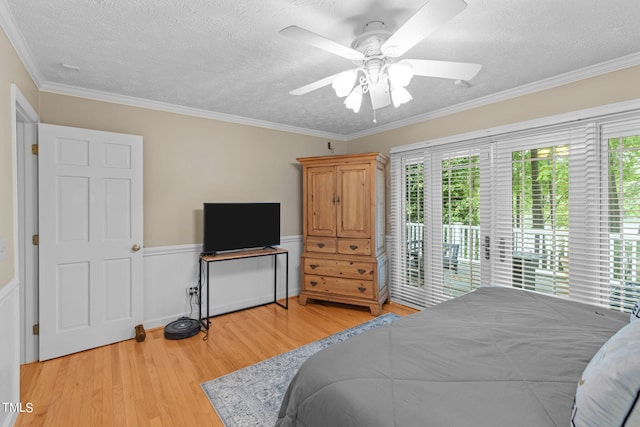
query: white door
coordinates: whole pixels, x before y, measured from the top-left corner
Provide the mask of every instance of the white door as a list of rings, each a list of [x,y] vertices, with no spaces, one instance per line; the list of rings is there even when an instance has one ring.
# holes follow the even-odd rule
[[[445,146],[433,150],[429,153],[425,181],[428,199],[425,208],[425,251],[430,262],[425,278],[431,285],[432,294],[427,294],[428,301],[436,302],[469,292],[490,281],[490,211],[491,207],[490,174],[490,148],[488,144],[477,142],[470,147],[461,147],[455,151]]]
[[[39,129],[39,295],[40,361],[132,338],[135,326],[142,321],[143,260],[142,255],[142,137],[115,133],[40,124]]]

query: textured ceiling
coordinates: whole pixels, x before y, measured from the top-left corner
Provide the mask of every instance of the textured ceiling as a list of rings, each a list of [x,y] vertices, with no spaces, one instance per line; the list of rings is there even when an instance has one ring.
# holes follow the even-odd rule
[[[415,99],[397,108],[390,106],[377,111],[377,124],[373,122],[372,108],[365,102],[358,114],[347,109],[329,86],[302,96],[289,95],[288,91],[355,66],[350,61],[279,35],[279,29],[295,24],[348,46],[368,21],[382,20],[392,32],[414,14],[426,0],[215,0],[0,0],[8,5],[10,28],[5,28],[41,89],[112,94],[178,106],[261,123],[348,138],[409,121],[439,110],[624,57],[640,63],[640,0],[467,0],[469,7],[402,57],[480,63],[484,66],[468,87],[457,86],[449,79],[415,77],[407,88]],[[62,67],[66,63],[80,70]]]

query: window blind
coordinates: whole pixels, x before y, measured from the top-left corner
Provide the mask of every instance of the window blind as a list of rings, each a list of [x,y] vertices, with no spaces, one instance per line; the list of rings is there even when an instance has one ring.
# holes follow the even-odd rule
[[[483,202],[489,193],[485,187],[490,181],[482,179],[489,167],[488,156],[488,144],[480,141],[469,141],[457,145],[455,151],[447,147],[439,147],[430,151],[427,157],[429,161],[425,209],[426,250],[426,306],[432,305],[463,294],[475,289],[483,283],[484,264],[482,243],[483,237],[488,234],[488,229],[481,223]]]
[[[583,172],[585,178],[592,184],[589,189],[589,200],[585,208],[585,220],[589,229],[589,250],[585,248],[575,256],[574,265],[583,272],[584,282],[592,286],[577,286],[575,298],[621,311],[630,311],[640,296],[640,272],[638,267],[640,258],[640,119],[622,118],[588,126],[585,130],[585,140],[592,143],[592,149],[585,152],[585,161],[590,167]]]
[[[422,152],[410,152],[391,156],[391,185],[393,189],[391,199],[391,251],[389,256],[390,262],[390,298],[394,301],[416,308],[424,308],[424,268],[425,260],[423,247],[424,237],[424,157]]]
[[[492,136],[483,141],[463,141],[392,154],[392,233],[391,298],[399,302],[420,307],[431,305],[471,290],[480,285],[505,285],[564,297],[628,312],[640,295],[640,117],[638,111]],[[458,272],[452,271],[444,246],[458,243]],[[465,269],[464,280],[457,276],[463,263]]]
[[[493,278],[495,284],[510,286],[556,295],[569,295],[569,249],[572,226],[569,216],[569,201],[574,193],[570,188],[570,165],[569,152],[580,139],[575,129],[564,129],[560,128],[539,133],[508,137],[496,144],[496,161],[494,167],[496,176],[495,195],[493,262]]]

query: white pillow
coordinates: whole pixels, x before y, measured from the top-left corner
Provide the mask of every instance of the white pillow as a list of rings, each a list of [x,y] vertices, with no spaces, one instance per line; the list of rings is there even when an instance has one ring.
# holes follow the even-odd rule
[[[640,426],[640,404],[639,400],[640,390],[640,322],[631,322],[623,327],[605,343],[591,360],[585,369],[578,384],[572,412],[572,426],[579,427],[591,426],[598,427],[606,426],[610,427],[619,426]]]

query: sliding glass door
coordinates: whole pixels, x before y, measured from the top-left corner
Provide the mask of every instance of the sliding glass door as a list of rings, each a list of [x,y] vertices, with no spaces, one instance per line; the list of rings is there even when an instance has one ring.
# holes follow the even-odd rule
[[[490,249],[486,246],[490,243],[489,217],[490,200],[489,153],[489,146],[485,144],[476,144],[471,148],[454,151],[445,149],[433,150],[430,154],[427,199],[431,203],[427,205],[426,233],[428,267],[427,278],[431,284],[427,293],[427,303],[434,303],[464,294],[476,288],[489,278]]]
[[[631,114],[585,122],[571,123],[496,136],[478,141],[462,141],[414,150],[410,155],[392,155],[392,239],[399,251],[392,251],[391,298],[404,303],[403,295],[411,295],[412,305],[423,307],[466,293],[482,285],[504,285],[568,298],[629,312],[640,296],[640,116]]]
[[[425,257],[424,244],[425,230],[424,223],[425,193],[424,189],[425,175],[425,165],[422,153],[409,153],[403,156],[392,159],[392,172],[391,179],[392,187],[398,191],[392,191],[392,203],[394,207],[391,211],[392,235],[396,237],[392,241],[392,250],[388,252],[391,266],[390,287],[395,299],[406,305],[418,308],[425,306]]]
[[[550,294],[567,296],[569,292],[569,248],[570,230],[569,201],[571,196],[569,182],[569,144],[573,137],[569,131],[559,131],[552,135],[517,138],[497,144],[496,179],[496,208],[495,225],[496,250],[499,254],[494,263],[494,279],[496,283]]]
[[[392,278],[392,292],[407,304],[418,306],[431,305],[473,290],[487,279],[490,270],[486,264],[490,258],[490,252],[487,246],[490,232],[483,219],[490,218],[490,200],[482,201],[489,194],[488,190],[482,191],[483,185],[489,186],[489,149],[487,144],[471,149],[453,152],[445,150],[433,150],[425,156],[419,155],[406,157],[403,162],[393,163],[394,177],[404,183],[402,194],[394,197],[393,205],[402,205],[402,215],[392,219],[393,224],[399,224],[394,233],[400,233],[399,254],[394,254],[392,271],[396,273]]]

